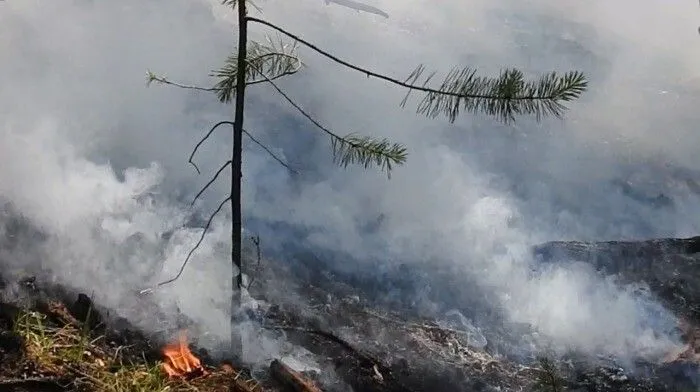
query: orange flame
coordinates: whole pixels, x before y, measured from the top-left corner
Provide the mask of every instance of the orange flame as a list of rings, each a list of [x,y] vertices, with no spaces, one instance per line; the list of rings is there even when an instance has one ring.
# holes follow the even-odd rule
[[[187,378],[207,374],[201,363],[200,359],[195,356],[189,349],[186,336],[185,331],[181,331],[176,342],[167,345],[163,348],[162,352],[165,358],[162,368],[167,375],[172,378]]]

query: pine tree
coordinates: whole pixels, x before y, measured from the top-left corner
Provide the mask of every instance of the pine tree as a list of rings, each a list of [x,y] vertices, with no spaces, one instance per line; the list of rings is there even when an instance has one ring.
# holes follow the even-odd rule
[[[231,203],[232,213],[231,246],[231,260],[235,273],[232,278],[233,291],[231,305],[232,326],[240,303],[240,295],[244,289],[242,257],[241,186],[242,170],[242,139],[244,134],[267,151],[278,162],[288,166],[243,128],[246,87],[262,83],[270,84],[276,92],[317,128],[329,137],[334,161],[344,167],[353,164],[377,167],[389,176],[394,166],[403,164],[407,158],[407,148],[402,144],[365,135],[350,134],[343,137],[315,120],[275,83],[276,79],[297,73],[303,66],[295,51],[300,44],[347,68],[405,89],[407,93],[400,105],[405,107],[412,92],[424,94],[417,106],[417,113],[431,118],[444,117],[453,123],[462,112],[483,113],[493,116],[506,123],[513,122],[518,115],[534,115],[538,121],[545,116],[561,117],[567,108],[565,104],[579,97],[587,88],[587,80],[581,72],[573,71],[560,75],[553,72],[534,80],[525,80],[523,73],[516,69],[505,69],[495,78],[479,76],[471,67],[456,67],[449,71],[439,85],[430,84],[437,72],[426,73],[425,67],[420,65],[406,78],[402,80],[375,72],[339,58],[281,27],[259,18],[249,16],[247,10],[250,1],[225,0],[221,3],[238,11],[238,44],[236,52],[226,59],[223,67],[212,74],[218,81],[213,87],[193,86],[175,82],[148,72],[148,81],[191,89],[214,92],[222,103],[234,102],[234,120],[216,123],[193,149],[189,162],[200,172],[192,160],[199,147],[222,125],[232,125],[234,138],[231,159],[225,162],[196,196],[196,201],[229,165],[232,173],[229,194],[211,214],[199,241],[187,256],[175,278],[157,284],[162,286],[178,279],[193,253],[201,243],[213,219],[227,203]],[[289,38],[294,43],[274,42],[270,39],[264,44],[248,40],[248,26],[252,23],[261,25]],[[231,340],[235,350],[241,350],[241,345],[232,329]]]

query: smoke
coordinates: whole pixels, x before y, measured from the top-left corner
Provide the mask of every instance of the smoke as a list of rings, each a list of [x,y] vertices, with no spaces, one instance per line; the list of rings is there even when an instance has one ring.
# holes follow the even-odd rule
[[[426,119],[398,106],[405,91],[344,69],[306,49],[300,50],[306,68],[278,84],[317,119],[342,134],[356,132],[389,138],[409,146],[409,163],[396,169],[391,179],[373,170],[334,167],[327,142],[268,86],[252,87],[245,127],[303,173],[295,178],[253,144],[246,145],[244,171],[245,219],[274,234],[264,241],[274,246],[291,240],[269,228],[284,222],[305,233],[299,246],[353,254],[360,270],[383,269],[395,259],[417,270],[455,271],[478,283],[512,321],[530,323],[562,347],[627,356],[663,352],[675,343],[666,326],[653,326],[650,319],[672,324],[673,316],[653,308],[653,303],[579,265],[561,265],[534,272],[529,247],[543,241],[561,239],[596,240],[697,234],[698,198],[689,187],[700,166],[694,147],[700,142],[693,106],[700,54],[694,50],[697,37],[694,3],[675,1],[588,1],[585,5],[552,1],[483,1],[367,0],[368,4],[388,14],[387,18],[313,0],[292,2],[259,0],[265,18],[363,66],[404,78],[420,62],[437,71],[468,63],[493,76],[504,66],[518,66],[533,75],[553,70],[581,69],[591,77],[590,91],[572,106],[565,119],[523,120],[507,127],[481,115],[465,115],[454,124]],[[225,179],[207,192],[193,211],[186,203],[209,178],[197,175],[185,164],[193,145],[214,122],[231,117],[232,108],[219,105],[211,95],[162,86],[145,88],[146,69],[191,84],[208,85],[208,73],[219,66],[235,45],[233,13],[214,0],[32,1],[0,2],[0,138],[0,196],[48,236],[42,242],[2,256],[16,273],[46,271],[55,279],[94,293],[123,313],[154,329],[175,321],[151,320],[130,293],[174,274],[202,231],[184,226],[193,212],[206,216],[226,196]],[[227,216],[223,214],[179,281],[154,294],[166,309],[175,307],[202,323],[215,340],[226,336],[230,266],[227,260]],[[213,173],[227,158],[231,139],[223,128],[195,159],[204,173]],[[658,207],[646,201],[662,194],[674,201],[671,207]],[[254,25],[252,38],[261,39],[265,30]],[[615,184],[634,179],[628,193]],[[450,301],[469,303],[465,294]]]

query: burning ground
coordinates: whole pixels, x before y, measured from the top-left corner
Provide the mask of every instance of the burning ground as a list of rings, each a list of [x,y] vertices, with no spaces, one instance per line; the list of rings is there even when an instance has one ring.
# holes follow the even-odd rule
[[[2,347],[0,353],[2,357],[0,389],[4,391],[163,391],[227,391],[238,385],[245,391],[260,391],[260,385],[241,372],[237,372],[229,365],[224,364],[218,368],[207,370],[201,365],[201,361],[190,351],[186,342],[181,339],[160,349],[162,360],[156,360],[145,339],[133,336],[127,341],[122,335],[99,334],[86,323],[78,321],[63,303],[51,301],[41,311],[15,308],[3,303],[3,315]]]
[[[170,341],[144,334],[122,321],[103,316],[85,294],[78,294],[76,301],[70,301],[70,291],[49,285],[42,289],[34,277],[9,284],[15,286],[13,292],[22,291],[25,299],[24,305],[0,303],[0,391],[104,391],[123,392],[130,391],[153,392],[176,391],[228,391],[251,392],[292,390],[299,385],[308,385],[307,392],[315,391],[313,385],[301,375],[279,361],[273,361],[270,368],[283,387],[252,378],[249,372],[237,370],[228,361],[214,363],[205,351],[194,352],[189,344],[186,331],[182,330]],[[205,365],[203,358],[209,359]]]
[[[656,362],[640,361],[622,366],[613,358],[594,358],[574,351],[548,358],[524,360],[511,356],[515,349],[506,341],[514,336],[515,326],[502,319],[501,329],[481,330],[455,310],[444,320],[416,317],[406,319],[407,310],[401,304],[377,303],[339,277],[323,280],[292,280],[299,272],[309,278],[303,265],[294,266],[296,273],[269,259],[257,269],[245,309],[246,319],[238,326],[246,335],[247,362],[211,354],[193,344],[204,331],[192,320],[180,313],[177,329],[145,332],[74,289],[35,278],[3,281],[3,298],[15,298],[0,305],[0,389],[11,391],[247,391],[405,391],[590,391],[687,391],[697,387],[698,357],[698,271],[694,268],[699,238],[616,244],[549,243],[533,250],[542,260],[556,258],[595,265],[598,259],[612,256],[620,261],[614,272],[620,280],[646,280],[652,294],[686,321],[677,328],[684,346]],[[288,293],[281,297],[270,287],[281,283],[306,299],[302,302]],[[155,318],[160,310],[148,295],[139,299]],[[328,276],[333,273],[312,262],[308,265]],[[522,330],[516,340],[525,340],[532,330]],[[263,347],[274,341],[275,350]]]

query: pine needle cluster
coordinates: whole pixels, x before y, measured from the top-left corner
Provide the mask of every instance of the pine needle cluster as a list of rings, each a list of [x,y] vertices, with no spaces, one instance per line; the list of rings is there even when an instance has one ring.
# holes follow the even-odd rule
[[[404,145],[397,143],[391,143],[387,138],[378,139],[367,136],[363,136],[351,134],[341,138],[340,137],[332,138],[332,148],[334,161],[344,167],[346,167],[351,164],[360,164],[367,168],[373,165],[386,172],[390,177],[393,166],[403,164],[407,158],[407,150]]]
[[[285,43],[281,40],[273,41],[270,37],[266,36],[267,45],[252,40],[248,45],[247,51],[248,55],[247,61],[248,65],[245,70],[246,76],[246,86],[280,78],[298,72],[303,64],[296,55],[297,43]],[[217,96],[222,103],[229,103],[235,94],[236,82],[238,71],[237,55],[229,55],[220,69],[212,72],[211,76],[219,80],[214,86]]]
[[[406,78],[406,83],[412,85],[402,103],[404,107],[411,92],[417,89],[423,91],[425,95],[418,105],[417,112],[432,118],[443,115],[452,123],[458,118],[462,111],[474,113],[479,112],[493,116],[507,123],[513,122],[518,115],[535,115],[538,121],[543,117],[549,115],[560,117],[567,108],[564,103],[578,98],[587,88],[587,82],[583,73],[575,70],[562,75],[552,72],[533,80],[525,80],[523,72],[517,69],[504,69],[497,78],[478,76],[476,70],[470,67],[454,68],[448,73],[438,88],[429,88],[428,84],[436,74],[436,71],[423,78],[425,67],[421,64]],[[422,78],[423,82],[417,87],[416,83]]]

